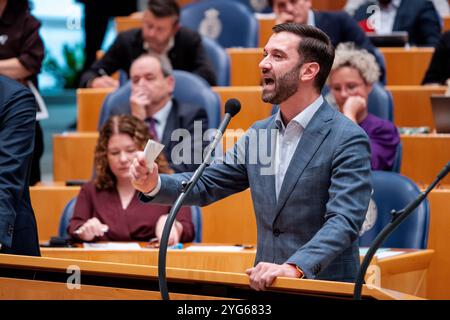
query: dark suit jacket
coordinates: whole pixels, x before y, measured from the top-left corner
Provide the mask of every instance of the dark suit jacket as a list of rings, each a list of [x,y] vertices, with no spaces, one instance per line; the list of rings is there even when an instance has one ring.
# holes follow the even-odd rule
[[[428,69],[423,80],[423,84],[430,83],[436,83],[445,84],[446,80],[450,78],[450,31],[443,34],[439,43],[436,48],[431,61]]]
[[[394,21],[393,31],[407,31],[409,35],[409,43],[413,45],[422,46],[430,46],[435,47],[439,41],[441,30],[440,18],[432,2],[428,0],[403,0],[401,3]],[[362,5],[355,13],[354,18],[358,21],[366,20],[371,14],[367,14],[367,8],[371,5],[378,3],[376,1]]]
[[[80,87],[86,87],[89,80],[99,76],[99,70],[102,69],[109,75],[120,69],[124,71],[128,74],[131,65],[134,60],[146,52],[143,47],[142,29],[132,29],[124,32],[119,33],[114,42],[102,58],[94,63],[82,76],[80,82]],[[188,71],[198,75],[206,80],[212,85],[216,84],[215,74],[211,64],[203,48],[200,35],[196,32],[183,27],[181,27],[174,37],[174,47],[168,52],[168,56],[172,65],[173,69]]]
[[[165,126],[161,143],[165,145],[164,152],[169,162],[171,168],[178,172],[188,172],[195,171],[201,161],[196,161],[196,164],[189,160],[191,164],[179,163],[172,157],[172,152],[181,141],[172,141],[171,137],[172,133],[175,129],[185,129],[185,134],[189,133],[190,137],[186,137],[186,143],[190,144],[191,153],[190,160],[198,159],[199,155],[202,155],[204,149],[210,143],[207,141],[203,141],[202,136],[196,137],[194,134],[194,122],[199,121],[201,122],[200,128],[202,133],[209,129],[207,111],[202,107],[189,104],[180,104],[173,98],[173,104]],[[111,108],[102,106],[102,109],[109,110],[108,115],[102,114],[99,129],[111,115],[126,114],[131,114],[130,106],[128,100],[114,103]],[[105,100],[105,104],[115,101],[113,95],[109,99]],[[184,141],[185,138],[181,138],[177,136],[176,138]],[[179,154],[176,148],[174,153]],[[190,146],[187,144],[186,147]]]
[[[316,27],[322,30],[330,37],[331,41],[335,47],[340,43],[347,42],[354,42],[356,46],[365,49],[374,55],[380,67],[381,79],[385,73],[384,66],[384,61],[375,53],[376,49],[360,27],[353,18],[343,11],[332,12],[320,11],[314,11],[315,23]]]
[[[20,84],[4,76],[0,76],[0,242],[2,246],[1,253],[29,255],[40,255],[35,217],[30,202],[28,179],[34,143],[36,104],[33,94],[26,88]]]

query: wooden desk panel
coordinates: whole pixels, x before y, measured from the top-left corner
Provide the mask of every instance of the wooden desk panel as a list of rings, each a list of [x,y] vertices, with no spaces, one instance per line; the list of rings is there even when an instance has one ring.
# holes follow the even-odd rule
[[[444,94],[446,90],[446,86],[387,86],[386,88],[392,93],[394,109],[394,122],[397,127],[418,127],[425,126],[429,127],[432,132],[435,128],[434,122],[432,114],[430,98],[432,94]]]
[[[443,32],[450,31],[450,16],[446,16],[444,17],[443,18]]]
[[[275,27],[276,21],[276,20],[274,16],[270,16],[266,17],[262,16],[263,17],[258,17],[259,31],[259,39],[258,43],[260,48],[262,48],[265,46],[269,39],[272,34],[272,29],[274,25]]]
[[[240,113],[233,117],[227,129],[241,129],[246,130],[255,122],[266,118],[271,115],[272,109],[272,104],[264,103],[261,98],[262,87],[258,86],[246,86],[244,87],[213,87],[213,91],[219,94],[222,102],[222,114],[224,114],[224,105],[227,100],[231,98],[237,98],[241,103],[241,109]]]
[[[53,137],[53,162],[54,166],[53,171],[53,180],[58,181],[76,180],[79,179],[88,180],[92,178],[94,167],[94,154],[95,148],[98,138],[98,132],[74,132],[76,133],[56,134]]]
[[[98,124],[101,107],[106,96],[115,90],[112,88],[106,88],[98,89],[88,88],[86,89],[77,89],[77,131],[82,132],[88,132],[97,131]]]
[[[436,176],[448,161],[450,161],[450,134],[421,134],[417,135],[402,135],[401,139],[403,146],[403,152],[401,169],[401,173],[419,184],[429,184],[434,180]],[[442,180],[442,184],[450,184],[450,176],[448,176]]]
[[[203,242],[212,243],[256,244],[257,233],[252,198],[251,200],[250,188],[244,191],[221,200],[208,206],[202,208],[203,226],[203,232],[202,237]]]
[[[428,287],[427,294],[427,298],[432,299],[450,299],[450,243],[449,239],[450,223],[450,189],[436,189],[430,193],[428,197],[430,205],[430,220],[428,246],[429,249],[433,249],[435,253],[431,262],[427,278]]]
[[[227,52],[230,58],[230,82],[231,86],[259,86],[261,83],[261,74],[260,70],[258,66],[263,57],[263,48],[227,48]]]
[[[402,48],[380,48],[381,53],[385,56],[386,66],[387,85],[420,85],[431,60],[432,55],[434,51],[434,48],[412,48],[408,49]]]
[[[122,16],[118,17],[115,17],[114,20],[115,24],[115,28],[118,33],[121,32],[126,31],[130,29],[137,28],[141,28],[142,26],[142,19],[139,17]]]
[[[70,199],[78,195],[80,187],[75,186],[71,187],[53,187],[31,186],[30,191],[31,202],[36,218],[38,231],[39,241],[47,241],[53,236],[57,236],[58,232],[60,219],[63,209]]]

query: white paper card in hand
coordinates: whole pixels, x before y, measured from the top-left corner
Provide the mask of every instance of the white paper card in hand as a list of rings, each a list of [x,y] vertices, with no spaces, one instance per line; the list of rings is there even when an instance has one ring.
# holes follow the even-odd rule
[[[153,140],[149,139],[146,146],[144,150],[144,157],[145,157],[148,168],[151,169],[154,162],[157,157],[161,152],[165,146]]]

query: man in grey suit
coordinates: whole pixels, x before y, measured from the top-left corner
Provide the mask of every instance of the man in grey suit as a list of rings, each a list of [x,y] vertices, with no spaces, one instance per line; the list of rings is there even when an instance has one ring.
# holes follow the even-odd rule
[[[371,193],[370,162],[370,148],[367,136],[362,129],[326,103],[320,93],[329,73],[334,57],[334,49],[327,35],[315,27],[291,23],[274,26],[272,35],[264,49],[264,57],[260,64],[263,78],[263,88],[262,99],[267,102],[280,105],[280,111],[272,117],[255,123],[226,155],[223,163],[214,163],[208,167],[188,198],[186,204],[203,206],[250,187],[255,210],[258,233],[255,267],[247,270],[251,287],[257,290],[264,290],[278,276],[353,282],[356,276],[359,265],[358,234],[364,220]],[[133,184],[142,194],[141,199],[151,202],[171,204],[180,192],[181,181],[190,179],[191,174],[159,175],[155,163],[151,171],[147,168],[143,154],[139,152],[130,169]],[[263,155],[269,155],[269,162]]]

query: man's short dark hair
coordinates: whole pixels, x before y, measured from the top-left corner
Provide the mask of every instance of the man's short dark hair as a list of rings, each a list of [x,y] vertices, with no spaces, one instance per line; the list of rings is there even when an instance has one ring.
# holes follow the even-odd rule
[[[301,39],[298,49],[299,54],[301,58],[301,63],[314,62],[318,63],[320,67],[320,70],[315,80],[315,87],[321,92],[330,72],[333,62],[335,53],[334,52],[334,48],[329,37],[322,31],[316,27],[295,23],[284,23],[274,26],[272,29],[274,33],[287,32],[298,35]]]
[[[273,0],[268,0],[268,5],[273,8],[273,3],[274,5],[273,1],[274,2]]]
[[[179,17],[180,13],[180,9],[179,6],[175,0],[149,0],[147,4],[147,9],[152,12],[152,14],[156,17],[161,18],[170,17],[174,16]]]

